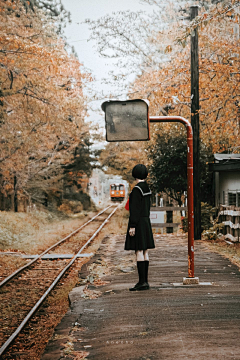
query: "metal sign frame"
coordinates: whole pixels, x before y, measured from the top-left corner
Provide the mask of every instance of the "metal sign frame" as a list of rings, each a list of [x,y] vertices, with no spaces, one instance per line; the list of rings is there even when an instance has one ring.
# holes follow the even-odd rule
[[[109,100],[102,103],[101,107],[102,109],[105,113],[105,119],[106,137],[106,141],[111,142],[133,141],[145,141],[150,140],[150,131],[149,110],[149,102],[148,100],[140,99],[135,99],[131,100]],[[142,117],[144,128],[143,126],[143,131],[147,130],[147,132],[146,136],[143,136],[143,134],[140,134],[139,138],[134,137],[130,138],[123,138],[118,137],[110,139],[110,135],[111,131],[109,127],[109,121],[108,106],[111,105],[111,106],[116,104],[119,108],[119,105],[138,104],[136,103],[140,103],[140,104],[144,103],[146,106],[146,117]],[[130,132],[130,128],[132,131],[131,127],[124,129],[124,133],[131,137]],[[112,125],[113,129],[113,133],[115,130],[115,125],[113,121]],[[126,116],[126,112],[125,114],[121,115],[120,113],[120,116]],[[140,127],[136,127],[136,129],[140,130]],[[126,127],[128,124],[126,121]],[[130,114],[130,118],[131,120],[131,116]],[[129,125],[131,124],[130,122]]]

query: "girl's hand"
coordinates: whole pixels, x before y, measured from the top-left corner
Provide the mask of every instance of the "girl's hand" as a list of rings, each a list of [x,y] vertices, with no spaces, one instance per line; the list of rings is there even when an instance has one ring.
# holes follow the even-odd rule
[[[129,230],[129,234],[130,236],[134,236],[135,234],[135,228],[130,228]]]

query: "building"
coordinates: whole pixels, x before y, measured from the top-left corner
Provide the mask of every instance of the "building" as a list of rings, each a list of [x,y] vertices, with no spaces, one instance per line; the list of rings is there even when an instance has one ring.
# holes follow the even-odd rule
[[[210,168],[214,173],[215,199],[215,206],[218,207],[218,222],[224,225],[222,232],[225,238],[233,242],[239,242],[240,234],[240,154],[214,154],[214,163],[210,164]]]
[[[233,206],[240,207],[240,154],[214,154],[214,163],[209,165],[209,169],[214,172],[215,201],[215,206],[225,205],[226,206]]]

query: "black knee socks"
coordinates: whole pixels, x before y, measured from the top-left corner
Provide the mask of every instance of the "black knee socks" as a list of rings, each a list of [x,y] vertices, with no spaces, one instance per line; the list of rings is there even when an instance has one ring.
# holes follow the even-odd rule
[[[145,281],[145,262],[143,261],[137,261],[137,266],[139,278],[139,284],[143,284]]]
[[[149,264],[149,260],[146,260],[144,261],[145,265],[145,282],[148,283],[148,272]]]
[[[144,260],[146,261],[137,261],[137,266],[139,278],[139,284],[148,283],[148,273],[149,261],[147,260],[148,261]]]

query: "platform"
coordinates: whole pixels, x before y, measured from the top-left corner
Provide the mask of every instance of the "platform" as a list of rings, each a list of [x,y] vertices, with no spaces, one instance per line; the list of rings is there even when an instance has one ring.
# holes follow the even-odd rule
[[[199,241],[195,242],[195,276],[200,278],[199,284],[183,285],[183,278],[187,276],[187,238],[170,234],[166,235],[155,235],[156,249],[150,250],[149,280],[150,290],[135,292],[127,290],[138,281],[135,260],[135,255],[131,252],[123,251],[124,241],[124,236],[118,236],[106,238],[96,254],[82,269],[80,275],[82,279],[69,295],[71,303],[69,310],[57,327],[42,356],[42,360],[78,359],[111,360],[221,360],[240,359],[239,333],[240,323],[240,270],[228,260],[208,249],[204,242]],[[85,279],[91,275],[92,282],[98,278],[99,287],[90,283],[86,289]]]

